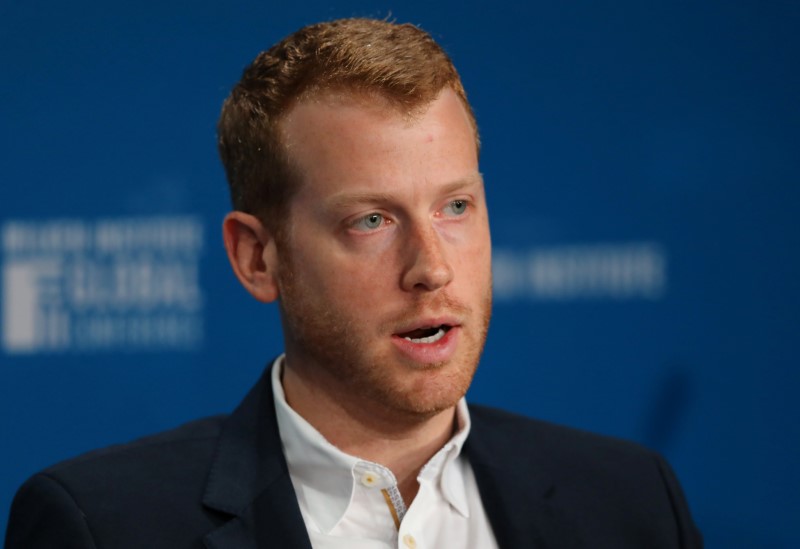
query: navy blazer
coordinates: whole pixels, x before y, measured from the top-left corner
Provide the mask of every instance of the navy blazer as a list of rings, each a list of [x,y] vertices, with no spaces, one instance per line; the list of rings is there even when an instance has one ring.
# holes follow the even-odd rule
[[[49,468],[27,480],[13,501],[6,539],[6,549],[62,548],[79,549],[173,549],[190,548],[225,549],[311,549],[281,446],[268,369],[233,414],[200,420],[132,443],[95,451]],[[698,548],[703,546],[678,483],[668,465],[659,456],[634,444],[578,431],[478,406],[470,406],[472,430],[464,449],[474,471],[483,503],[501,549],[546,548]]]

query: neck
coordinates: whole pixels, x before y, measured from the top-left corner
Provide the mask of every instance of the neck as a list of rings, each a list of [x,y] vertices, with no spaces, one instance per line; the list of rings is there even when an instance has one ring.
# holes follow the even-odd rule
[[[418,490],[417,476],[424,465],[452,436],[455,423],[455,406],[432,415],[418,416],[397,413],[381,403],[374,403],[335,391],[335,384],[310,382],[309,377],[284,363],[282,383],[287,402],[291,408],[306,420],[332,444],[344,452],[382,465],[390,469],[398,480],[398,487],[406,503],[410,504]]]

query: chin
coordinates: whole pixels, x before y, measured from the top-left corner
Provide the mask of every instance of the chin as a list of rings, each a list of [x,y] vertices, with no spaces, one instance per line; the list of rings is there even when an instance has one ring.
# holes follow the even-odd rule
[[[444,365],[431,365],[427,369],[411,376],[415,378],[410,384],[406,381],[403,388],[395,392],[392,399],[388,394],[387,404],[393,404],[395,408],[404,409],[408,414],[420,417],[432,417],[446,410],[453,408],[464,395],[469,387],[475,368],[467,369],[459,369],[448,372]]]

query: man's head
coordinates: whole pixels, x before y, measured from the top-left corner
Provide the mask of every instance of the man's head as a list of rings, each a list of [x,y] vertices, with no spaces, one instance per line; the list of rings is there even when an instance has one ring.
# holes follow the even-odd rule
[[[224,104],[218,126],[218,145],[228,180],[234,209],[256,215],[277,237],[285,227],[286,207],[300,183],[281,133],[281,123],[293,106],[322,93],[335,91],[347,94],[381,97],[400,112],[412,115],[433,101],[445,87],[452,89],[463,104],[474,130],[476,147],[478,143],[477,126],[458,74],[450,59],[429,34],[410,24],[401,25],[375,19],[345,19],[307,26],[290,35],[257,57],[247,69]]]
[[[491,248],[483,183],[479,168],[476,123],[452,63],[428,35],[414,27],[367,20],[349,20],[307,27],[258,57],[226,103],[220,124],[220,144],[238,210],[227,215],[224,226],[225,243],[233,268],[245,288],[262,302],[279,300],[289,373],[303,379],[314,399],[328,398],[362,417],[422,419],[449,410],[467,390],[483,347],[491,308]]]

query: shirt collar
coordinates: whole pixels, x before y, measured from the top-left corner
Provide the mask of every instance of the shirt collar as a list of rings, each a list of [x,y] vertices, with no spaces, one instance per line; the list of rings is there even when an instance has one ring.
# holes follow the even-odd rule
[[[281,380],[286,355],[280,355],[273,364],[271,378],[278,426],[290,474],[297,490],[302,486],[302,495],[310,517],[322,531],[329,532],[344,515],[350,503],[357,466],[362,467],[371,463],[345,453],[330,443],[312,426],[287,404]],[[465,517],[469,517],[467,497],[465,491],[461,451],[471,428],[469,410],[463,397],[456,406],[457,432],[423,467],[418,477],[420,482],[430,482],[440,490],[444,499]]]
[[[463,464],[465,458],[460,454],[471,428],[469,413],[465,398],[462,397],[457,404],[456,409],[457,431],[449,441],[427,462],[420,472],[418,480],[423,481],[430,480],[437,484],[441,491],[443,498],[461,514],[469,518],[469,509],[465,487]]]

